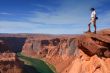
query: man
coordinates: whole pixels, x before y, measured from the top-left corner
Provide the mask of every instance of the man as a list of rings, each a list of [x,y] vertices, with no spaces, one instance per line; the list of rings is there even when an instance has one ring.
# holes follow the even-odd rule
[[[91,19],[89,24],[88,25],[88,31],[86,32],[91,32],[90,25],[93,24],[95,31],[94,29],[94,33],[96,33],[96,21],[98,18],[96,16],[96,12],[94,8],[89,9],[91,10]]]

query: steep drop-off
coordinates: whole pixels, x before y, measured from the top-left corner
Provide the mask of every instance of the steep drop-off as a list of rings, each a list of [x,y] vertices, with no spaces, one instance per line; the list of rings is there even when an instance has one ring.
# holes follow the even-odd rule
[[[71,37],[60,37],[48,39],[43,38],[43,39],[28,38],[26,41],[26,43],[24,44],[22,52],[28,56],[31,56],[37,58],[42,58],[48,62],[54,65],[58,73],[90,73],[109,73],[109,69],[110,67],[108,65],[110,62],[109,58],[110,56],[110,30],[102,30],[104,31],[100,31],[96,34],[90,33],[84,33],[84,34]],[[100,63],[100,67],[94,66]],[[94,61],[95,60],[97,61]],[[97,64],[94,64],[95,63]],[[91,67],[88,67],[89,66]]]
[[[108,30],[104,30],[97,32],[97,34],[90,33],[86,33],[79,35],[69,35],[53,36],[48,36],[46,35],[45,37],[41,36],[34,35],[34,37],[29,35],[21,38],[25,38],[21,43],[20,41],[21,37],[20,36],[18,37],[16,36],[14,41],[12,40],[7,41],[6,36],[1,38],[1,39],[5,39],[7,46],[9,46],[12,50],[10,51],[15,52],[21,52],[25,55],[29,57],[38,58],[45,60],[48,63],[52,64],[56,69],[58,73],[110,73],[110,64],[109,66],[110,60],[110,29],[106,29]],[[9,45],[11,44],[15,44],[17,46]],[[18,47],[17,50],[14,48]],[[11,38],[9,37],[8,37],[9,39]],[[20,42],[17,42],[18,41]]]

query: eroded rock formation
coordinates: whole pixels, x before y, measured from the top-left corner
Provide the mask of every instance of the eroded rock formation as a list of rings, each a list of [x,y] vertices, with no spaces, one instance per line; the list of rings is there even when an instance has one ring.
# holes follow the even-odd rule
[[[49,39],[35,39],[37,40],[30,39],[26,40],[27,44],[24,45],[23,50],[22,52],[27,55],[30,56],[36,57],[40,57],[44,59],[51,64],[53,64],[55,67],[58,73],[109,73],[109,68],[110,68],[108,64],[110,63],[110,58],[109,60],[110,54],[110,31],[107,31],[105,34],[103,30],[103,33],[99,32],[97,34],[89,33],[84,34],[75,36],[76,37],[67,38],[69,37],[64,38],[60,37]]]
[[[20,61],[17,60],[17,58],[16,54],[12,52],[12,50],[8,48],[8,47],[3,40],[2,42],[1,40],[0,45],[0,73],[22,73],[22,69],[20,65]]]
[[[110,64],[109,66],[110,60],[110,30],[105,30],[97,32],[97,34],[89,33],[85,33],[81,35],[73,36],[69,36],[63,37],[66,35],[61,36],[57,36],[53,37],[53,35],[51,38],[47,36],[43,37],[44,36],[40,37],[34,35],[34,37],[30,36],[24,38],[26,39],[21,42],[20,41],[21,38],[15,38],[20,42],[9,40],[10,41],[4,40],[7,41],[7,47],[8,45],[10,48],[14,48],[18,47],[18,52],[21,52],[25,55],[31,57],[37,58],[41,58],[51,64],[55,67],[57,72],[60,73],[110,73]],[[13,44],[14,42],[16,45],[16,46],[11,45],[10,46],[9,45],[9,44]],[[20,45],[15,43],[17,43],[23,43]],[[3,46],[3,48],[6,48],[6,50],[4,49],[6,52],[7,48]],[[13,59],[9,58],[11,59],[9,60],[15,60]],[[4,45],[3,42],[2,45]],[[19,47],[20,46],[22,47]],[[20,48],[20,51],[19,50]],[[12,51],[13,53],[13,50]],[[7,52],[8,54],[8,51]]]
[[[105,33],[100,33],[102,32],[95,34],[90,33],[83,35],[82,35],[78,37],[77,37],[76,41],[77,45],[76,53],[74,57],[74,59],[70,65],[62,72],[60,73],[110,73],[110,64],[109,66],[110,60],[110,34],[109,36],[110,32],[110,30],[108,33],[107,31],[105,35]]]

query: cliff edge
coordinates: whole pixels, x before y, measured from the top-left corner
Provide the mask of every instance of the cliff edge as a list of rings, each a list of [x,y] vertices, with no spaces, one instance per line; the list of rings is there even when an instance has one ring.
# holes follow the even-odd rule
[[[79,35],[44,35],[31,35],[31,34],[27,36],[28,35],[23,36],[19,35],[6,35],[3,37],[4,35],[1,35],[0,40],[0,64],[1,62],[0,68],[1,66],[0,72],[4,72],[5,70],[4,71],[5,65],[2,70],[2,65],[3,63],[3,66],[5,61],[14,62],[13,64],[19,68],[17,69],[19,69],[17,73],[22,73],[22,66],[18,66],[22,64],[20,64],[16,55],[16,53],[20,52],[24,55],[30,57],[36,58],[39,59],[39,58],[45,61],[49,64],[53,64],[51,65],[54,66],[57,72],[58,73],[110,73],[110,64],[109,66],[110,60],[110,29],[107,29],[99,31],[96,34],[92,33],[86,33]],[[7,63],[7,67],[12,64],[10,62],[9,65]],[[17,62],[17,66],[16,64]],[[8,70],[7,71],[8,73]]]
[[[98,31],[97,34],[89,33],[85,33],[81,35],[61,37],[62,36],[58,37],[49,39],[42,38],[44,39],[32,38],[28,38],[25,43],[23,47],[22,53],[23,53],[28,56],[31,56],[35,58],[39,58],[39,57],[45,60],[49,63],[55,66],[56,69],[58,73],[110,73],[109,68],[110,70],[109,62],[110,64],[110,30],[108,29],[106,30]]]

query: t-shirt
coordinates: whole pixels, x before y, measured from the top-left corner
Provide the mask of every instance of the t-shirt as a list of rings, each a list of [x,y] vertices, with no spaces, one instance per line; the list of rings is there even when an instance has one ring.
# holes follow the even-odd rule
[[[95,18],[96,14],[96,13],[95,9],[93,12],[92,10],[91,17],[91,18]]]

